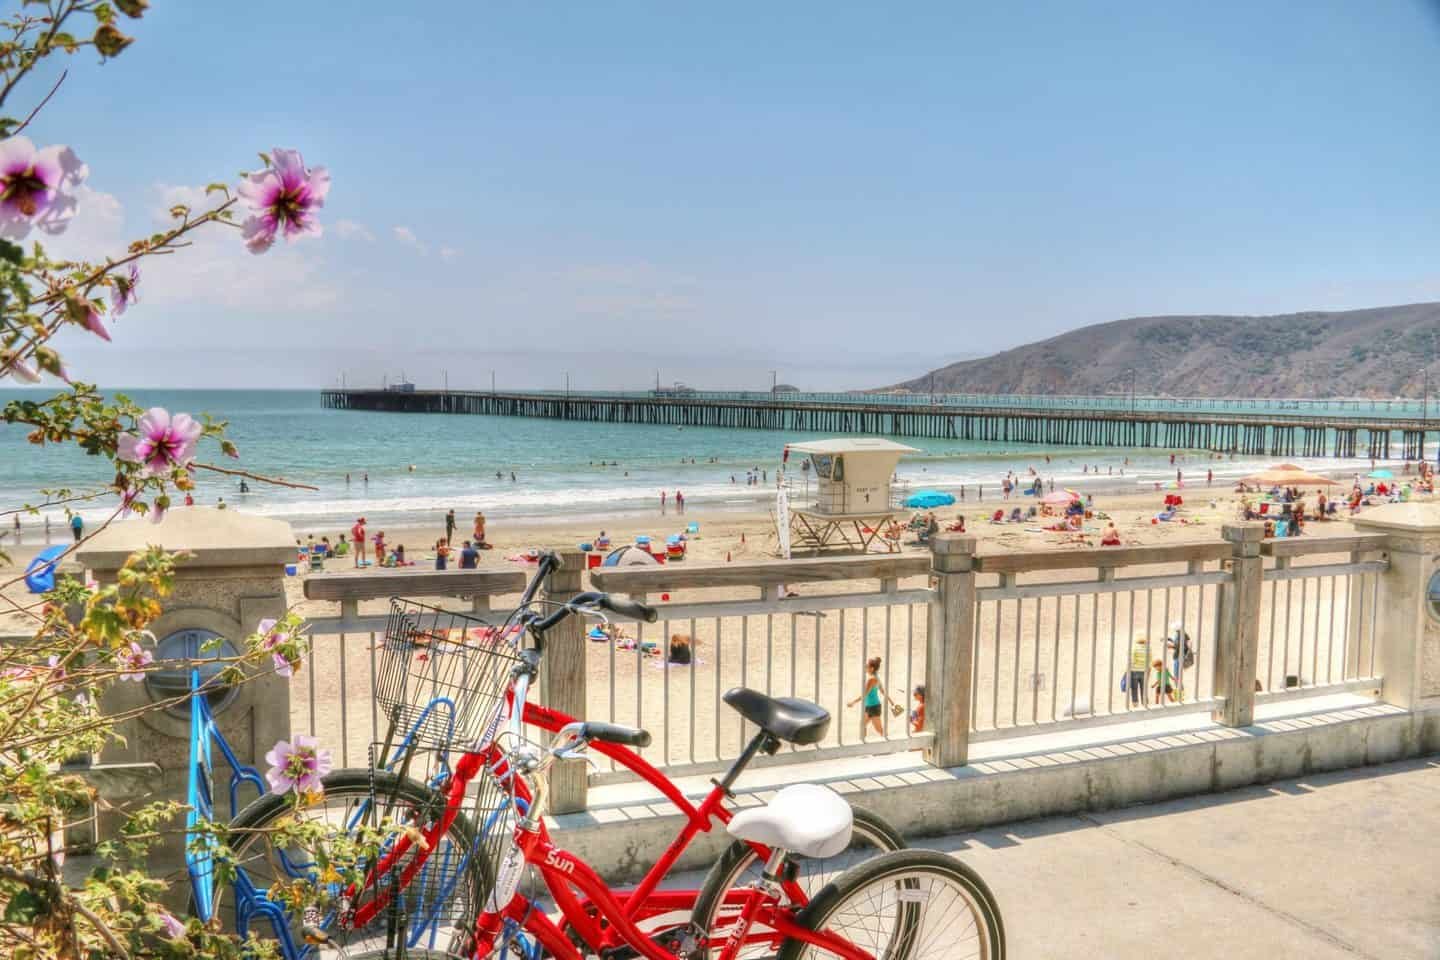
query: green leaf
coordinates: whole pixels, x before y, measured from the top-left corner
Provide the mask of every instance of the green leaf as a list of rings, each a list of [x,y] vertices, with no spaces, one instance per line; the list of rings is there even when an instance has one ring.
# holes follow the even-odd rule
[[[18,245],[8,240],[0,239],[0,259],[16,265],[20,265],[24,258],[24,249]]]
[[[27,888],[19,891],[12,896],[4,911],[3,918],[5,922],[20,925],[29,926],[33,924],[36,918],[46,912],[47,905],[45,900],[33,890]]]

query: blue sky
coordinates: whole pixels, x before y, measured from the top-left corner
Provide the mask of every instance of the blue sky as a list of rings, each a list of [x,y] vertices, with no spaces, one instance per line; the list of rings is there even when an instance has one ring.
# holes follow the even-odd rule
[[[75,57],[68,82],[30,132],[38,143],[69,142],[91,166],[86,210],[66,243],[93,253],[153,228],[156,211],[211,179],[233,179],[259,149],[292,145],[333,174],[325,236],[250,258],[234,236],[216,237],[147,272],[141,306],[119,322],[113,346],[74,341],[76,367],[104,384],[304,386],[396,376],[477,387],[498,367],[501,385],[606,387],[663,377],[710,386],[766,386],[771,368],[805,388],[879,385],[961,355],[990,352],[1094,322],[1147,314],[1339,309],[1440,298],[1440,10],[1419,0],[1305,3],[511,4],[155,0],[124,57],[103,65]],[[8,106],[16,113],[45,92],[38,79]]]

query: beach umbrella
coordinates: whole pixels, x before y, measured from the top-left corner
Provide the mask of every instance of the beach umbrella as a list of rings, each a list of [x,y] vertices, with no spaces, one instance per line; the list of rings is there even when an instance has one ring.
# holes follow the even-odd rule
[[[1080,498],[1078,494],[1068,490],[1064,490],[1050,493],[1042,498],[1041,502],[1045,504],[1056,505],[1064,505],[1072,502]]]
[[[1384,480],[1394,479],[1394,475],[1392,471],[1388,469],[1381,468],[1370,472],[1366,477],[1373,479],[1386,479]]]
[[[1254,475],[1245,478],[1245,482],[1265,486],[1277,485],[1284,486],[1323,486],[1336,485],[1338,481],[1316,474],[1311,473],[1293,464],[1280,464]]]
[[[953,495],[935,490],[921,490],[911,495],[904,500],[904,506],[908,508],[927,509],[952,505],[957,501]]]

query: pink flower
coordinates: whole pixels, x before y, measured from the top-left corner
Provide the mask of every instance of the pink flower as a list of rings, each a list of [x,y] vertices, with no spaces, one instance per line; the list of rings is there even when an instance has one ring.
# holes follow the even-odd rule
[[[87,304],[84,325],[92,333],[107,341],[111,341],[111,336],[98,311],[93,304]]]
[[[290,635],[283,632],[275,631],[276,619],[263,619],[258,625],[257,632],[263,635],[261,643],[262,650],[272,651],[272,659],[277,675],[288,678],[293,676],[293,665],[283,652],[276,651],[275,648],[289,641]]]
[[[16,136],[0,142],[0,235],[15,239],[24,239],[33,226],[53,235],[63,232],[77,207],[76,199],[61,188],[74,189],[83,181],[89,171],[68,146],[51,146],[38,151],[28,137]]]
[[[315,211],[322,207],[330,185],[329,173],[323,166],[308,170],[299,151],[277,148],[273,152],[273,166],[247,175],[237,189],[238,194],[250,204],[253,215],[241,226],[247,249],[256,254],[265,252],[274,243],[277,232],[283,228],[286,239],[291,242],[303,235],[320,236],[322,229],[315,216]]]
[[[36,383],[40,381],[39,373],[29,364],[17,357],[12,356],[8,359],[0,359],[0,376],[11,375],[18,381],[24,383]]]
[[[186,927],[182,922],[167,912],[161,910],[157,917],[167,939],[178,939],[186,935]]]
[[[203,431],[202,426],[187,414],[181,413],[171,416],[164,408],[152,407],[141,419],[139,424],[140,436],[122,435],[118,441],[118,458],[144,465],[146,474],[157,475],[176,467],[186,467],[194,456],[197,441]]]
[[[137,682],[144,679],[144,669],[153,662],[153,654],[136,642],[132,641],[126,650],[122,650],[117,656],[118,664],[126,670],[120,674],[120,680]]]
[[[322,790],[321,780],[333,767],[330,750],[319,749],[319,740],[312,736],[301,734],[294,737],[293,743],[281,740],[266,754],[265,761],[271,765],[265,774],[273,793],[283,794],[293,790],[302,793]]]
[[[128,275],[118,275],[114,277],[115,287],[113,313],[116,317],[122,315],[128,307],[138,302],[137,290],[140,278],[140,273],[138,265],[132,263],[129,268]]]

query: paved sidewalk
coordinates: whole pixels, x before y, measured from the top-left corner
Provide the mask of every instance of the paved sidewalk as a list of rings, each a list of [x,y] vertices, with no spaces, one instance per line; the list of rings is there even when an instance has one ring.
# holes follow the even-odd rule
[[[1102,813],[1021,823],[964,835],[919,840],[914,844],[953,852],[980,872],[1001,901],[1012,960],[1243,958],[1326,960],[1330,958],[1440,959],[1440,756],[1327,774],[1229,792]]]

